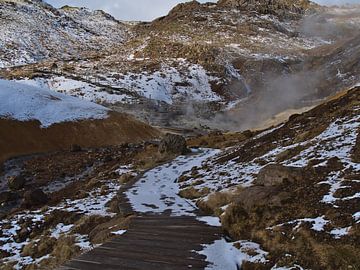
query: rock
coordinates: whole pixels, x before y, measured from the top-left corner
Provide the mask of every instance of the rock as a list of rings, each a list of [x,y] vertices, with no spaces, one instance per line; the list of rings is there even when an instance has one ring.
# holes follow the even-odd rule
[[[17,196],[15,193],[11,192],[3,192],[1,193],[0,194],[0,204],[1,204],[11,201],[16,200]]]
[[[48,196],[40,189],[34,189],[36,190],[32,190],[25,192],[24,197],[24,204],[28,207],[39,206],[47,203],[48,201]]]
[[[282,191],[281,187],[271,186],[252,186],[242,190],[236,197],[236,202],[240,204],[246,211],[251,212],[253,207],[262,206],[275,206],[280,207],[285,204],[289,202],[292,198],[289,192]]]
[[[71,144],[70,151],[71,152],[78,152],[82,151],[82,150],[81,146],[77,145],[78,144],[73,144],[72,146]]]
[[[30,234],[30,231],[27,230],[27,228],[22,228],[22,229],[18,231],[15,237],[15,241],[18,243],[19,243],[23,242],[27,240]]]
[[[159,147],[159,152],[161,153],[180,154],[185,154],[189,151],[187,147],[185,138],[183,136],[172,134],[166,134],[162,140],[161,141]]]
[[[301,169],[294,167],[287,167],[280,164],[270,164],[261,169],[259,173],[258,174],[257,178],[254,182],[255,185],[264,186],[276,186],[284,184],[297,182],[302,180],[303,178],[303,174]]]
[[[338,157],[334,157],[330,158],[327,162],[327,166],[332,170],[330,171],[338,171],[343,169],[344,167],[344,166],[341,161]]]
[[[0,250],[0,259],[3,259],[7,257],[11,256],[11,255],[8,251]]]
[[[103,195],[104,195],[108,194],[109,190],[109,187],[106,185],[102,185],[100,190],[100,194]]]
[[[16,176],[9,176],[7,179],[9,189],[14,190],[14,191],[22,189],[25,185],[26,182],[24,178],[20,175]]]
[[[274,187],[252,186],[241,191],[236,198],[236,201],[239,203],[248,211],[253,207],[267,204],[271,196],[275,195],[277,193],[276,191],[276,187],[275,187]]]
[[[118,183],[125,184],[129,182],[135,178],[135,176],[131,173],[125,173],[127,174],[122,174],[119,178],[118,180],[120,182]]]

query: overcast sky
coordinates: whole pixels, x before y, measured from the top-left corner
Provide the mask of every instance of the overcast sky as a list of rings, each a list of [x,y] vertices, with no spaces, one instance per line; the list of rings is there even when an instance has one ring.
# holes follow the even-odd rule
[[[92,9],[100,9],[105,11],[111,14],[118,19],[123,20],[134,20],[149,21],[161,16],[166,15],[170,9],[180,2],[186,2],[186,0],[45,0],[49,3],[56,7],[60,7],[65,5],[78,6],[85,6]],[[360,4],[360,0],[315,0],[315,2],[322,4],[333,4],[356,3]],[[216,0],[201,0],[198,2],[216,2]]]

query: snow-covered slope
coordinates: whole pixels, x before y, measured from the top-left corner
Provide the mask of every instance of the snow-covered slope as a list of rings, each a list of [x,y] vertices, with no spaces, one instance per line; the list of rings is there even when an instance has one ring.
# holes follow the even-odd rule
[[[41,122],[42,127],[48,127],[56,123],[67,122],[90,119],[103,119],[108,117],[108,109],[97,104],[81,100],[77,98],[54,92],[48,89],[28,85],[4,80],[0,80],[0,118],[8,118],[23,121],[37,120]]]
[[[104,53],[115,44],[117,45],[126,39],[126,26],[107,15],[102,12],[92,12],[85,9],[56,9],[40,0],[29,1],[21,0],[17,1],[7,0],[0,2],[1,15],[0,20],[0,68],[37,62],[44,59],[51,58],[55,58],[68,59],[81,57],[93,53]]]

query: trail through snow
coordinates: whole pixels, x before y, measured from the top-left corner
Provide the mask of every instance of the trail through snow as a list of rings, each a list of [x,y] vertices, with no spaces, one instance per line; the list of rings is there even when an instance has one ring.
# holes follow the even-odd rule
[[[194,216],[194,210],[196,210],[196,206],[190,201],[180,197],[178,194],[180,189],[177,180],[183,173],[190,170],[194,167],[201,166],[202,162],[215,155],[220,152],[219,150],[209,149],[203,149],[199,153],[187,156],[180,156],[171,162],[155,168],[149,171],[135,184],[133,188],[129,189],[126,194],[135,211],[142,213],[152,213],[161,214],[165,212],[169,212],[174,216]]]
[[[131,188],[126,193],[127,196],[134,210],[141,213],[161,215],[165,213],[174,216],[196,216],[196,211],[197,207],[190,201],[180,197],[178,194],[180,189],[177,180],[184,173],[195,167],[200,167],[202,163],[221,152],[220,150],[210,149],[201,149],[188,156],[180,156],[171,162],[160,166],[149,171]],[[220,239],[209,245],[203,245],[203,250],[198,253],[206,256],[209,263],[206,270],[236,270],[243,261],[262,262],[266,261],[265,257],[268,253],[263,251],[257,243],[245,241],[235,242],[240,245],[240,250],[234,246],[235,243],[228,242],[223,238]],[[221,226],[220,220],[216,217],[199,217],[195,217],[210,226]]]

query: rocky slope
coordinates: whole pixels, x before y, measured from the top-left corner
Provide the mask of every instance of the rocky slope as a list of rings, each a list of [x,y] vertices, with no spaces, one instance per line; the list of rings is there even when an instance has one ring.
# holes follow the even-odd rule
[[[71,26],[63,28],[57,24],[51,28],[54,33],[61,31],[86,31],[86,34],[75,33],[82,38],[63,47],[73,49],[76,55],[78,48],[88,48],[81,53],[81,59],[69,57],[61,51],[57,53],[50,48],[49,56],[56,55],[58,60],[54,61],[44,54],[34,51],[43,62],[23,67],[0,71],[0,76],[18,79],[25,78],[34,79],[37,84],[47,84],[52,89],[108,105],[120,111],[127,111],[153,124],[190,127],[199,126],[199,122],[210,127],[226,129],[245,129],[253,126],[284,110],[305,107],[358,81],[359,68],[355,60],[359,49],[356,34],[359,28],[359,13],[353,8],[321,8],[307,1],[283,1],[270,4],[261,2],[221,1],[217,3],[200,4],[194,1],[178,5],[166,16],[150,23],[122,24],[103,13],[67,7],[57,10],[39,2],[11,4],[5,1],[2,9],[11,16],[18,14],[17,9],[32,10],[42,14],[41,24],[52,24],[64,17]],[[14,52],[21,51],[28,53],[33,52],[31,48],[17,42],[22,39],[14,37],[9,40],[14,43],[14,51],[10,48],[4,56],[10,58],[3,63],[22,61]],[[26,23],[36,43],[41,35],[32,23]],[[3,25],[20,28],[26,21],[20,20],[8,25],[4,19]],[[277,101],[276,106],[268,106],[267,101],[269,96]],[[23,17],[31,22],[32,18],[28,11]],[[43,43],[54,44],[47,37]],[[5,38],[1,40],[5,44],[11,44]],[[38,62],[34,59],[23,63]],[[60,19],[52,13],[61,14]],[[113,42],[118,38],[124,42]],[[62,40],[61,34],[55,38]],[[264,108],[260,113],[258,107]]]
[[[126,31],[127,27],[110,16],[100,11],[91,11],[84,9],[76,9],[65,7],[62,9],[56,9],[40,0],[29,1],[25,0],[1,0],[0,5],[1,18],[0,21],[1,30],[0,37],[0,68],[18,65],[23,65],[40,61],[51,58],[66,60],[75,58],[88,57],[92,54],[97,55],[106,54],[109,48],[115,44],[121,43],[126,39],[127,35]]]
[[[73,257],[94,247],[103,242],[120,234],[129,226],[129,217],[123,215],[119,206],[118,190],[123,184],[137,176],[141,169],[140,163],[146,161],[141,155],[150,155],[152,151],[147,151],[145,145],[123,145],[94,149],[78,149],[74,151],[62,151],[11,160],[5,164],[5,173],[0,176],[1,183],[0,190],[0,213],[1,217],[0,226],[0,269],[56,269],[61,264]]]
[[[359,87],[355,87],[303,114],[293,115],[288,122],[258,134],[254,133],[243,136],[241,143],[225,150],[201,165],[182,175],[179,179],[182,188],[181,195],[194,200],[203,209],[220,216],[223,226],[234,240],[251,241],[260,244],[261,248],[267,252],[266,261],[251,261],[244,264],[242,269],[356,269],[360,266],[358,245],[359,239],[359,179],[360,167],[358,156],[358,147],[360,122],[359,113],[360,104]],[[227,138],[219,134],[215,134],[214,138],[219,137],[220,143]]]

